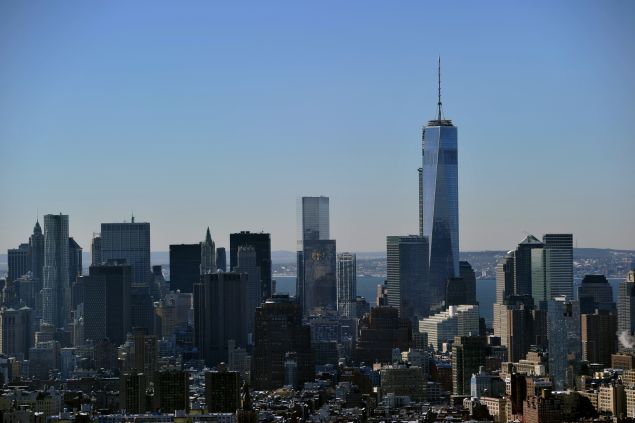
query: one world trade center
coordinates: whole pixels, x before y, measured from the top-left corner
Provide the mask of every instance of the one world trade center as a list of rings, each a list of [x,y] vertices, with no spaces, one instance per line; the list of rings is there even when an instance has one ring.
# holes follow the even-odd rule
[[[441,98],[440,59],[439,61],[438,110],[436,119],[430,120],[423,129],[422,138],[422,166],[420,176],[420,215],[421,233],[428,238],[430,248],[429,255],[428,291],[430,303],[438,305],[445,300],[445,290],[448,278],[460,277],[459,262],[458,180],[457,157],[457,129],[450,120],[443,116]]]

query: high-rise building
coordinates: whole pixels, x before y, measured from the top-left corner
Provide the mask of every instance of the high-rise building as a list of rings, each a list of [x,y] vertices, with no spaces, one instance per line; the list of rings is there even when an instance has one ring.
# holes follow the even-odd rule
[[[126,334],[131,330],[130,311],[131,267],[123,261],[119,262],[112,260],[101,265],[89,267],[89,276],[80,277],[77,282],[83,286],[84,320],[84,339],[96,342],[106,338],[116,345],[124,343],[126,339]]]
[[[209,227],[208,227],[206,232],[206,236],[204,241],[200,245],[200,274],[203,275],[217,272],[216,255],[216,250],[214,241],[212,239]]]
[[[132,269],[132,282],[135,284],[143,284],[148,283],[151,279],[150,250],[150,223],[139,223],[135,222],[133,217],[130,223],[102,223],[101,226],[101,257],[102,261],[125,259]]]
[[[216,265],[217,269],[226,272],[227,270],[226,251],[224,247],[218,247],[216,250]]]
[[[554,298],[548,302],[548,333],[549,355],[549,372],[556,390],[563,390],[567,388],[573,388],[575,378],[581,357],[580,330],[580,317],[579,302],[563,296]]]
[[[199,281],[201,268],[202,248],[200,243],[195,244],[182,244],[169,246],[170,264],[170,288],[173,292],[179,290],[183,293],[192,293],[193,284]]]
[[[456,336],[452,348],[452,373],[453,395],[470,395],[470,385],[472,374],[478,373],[480,366],[485,366],[486,346],[486,342],[485,337],[477,336]]]
[[[68,240],[69,246],[69,287],[73,285],[78,277],[82,275],[83,266],[82,259],[82,248],[71,236]]]
[[[506,297],[514,294],[514,251],[509,251],[505,256],[502,262],[498,263],[496,267],[496,303],[503,304]]]
[[[172,368],[165,368],[154,373],[154,405],[153,409],[158,410],[162,413],[173,413],[177,410],[182,410],[188,413],[190,408],[189,389],[189,373],[185,371]]]
[[[16,357],[21,360],[28,359],[29,350],[33,345],[32,318],[32,310],[26,306],[19,309],[7,308],[0,309],[0,352],[8,357]]]
[[[230,266],[232,270],[239,265],[238,255],[238,251],[241,246],[252,246],[256,255],[256,264],[260,270],[260,297],[258,304],[268,298],[272,295],[271,242],[271,238],[269,233],[252,233],[248,231],[240,231],[242,232],[230,234]]]
[[[101,238],[100,234],[93,233],[93,237],[91,241],[91,265],[99,265],[103,263],[101,249]]]
[[[330,239],[329,224],[329,198],[321,196],[319,197],[300,197],[297,201],[297,266],[296,289],[296,296],[302,305],[305,297],[304,292],[304,240],[326,240]]]
[[[506,299],[504,303],[494,308],[495,313],[499,314],[494,318],[499,320],[499,325],[495,334],[501,338],[501,345],[507,348],[508,354],[508,361],[513,362],[524,359],[531,346],[536,344],[534,326],[533,303],[531,295],[523,296],[511,296]]]
[[[319,313],[325,309],[335,310],[337,306],[336,277],[336,244],[335,240],[304,240],[303,260],[302,263],[303,287],[301,291],[303,296],[302,301],[304,314]]]
[[[240,407],[240,374],[235,371],[228,371],[224,365],[221,365],[217,371],[211,371],[205,372],[205,396],[206,406],[208,413],[235,413]]]
[[[624,281],[620,282],[617,302],[618,320],[618,334],[625,333],[632,336],[635,332],[635,271],[631,270]],[[620,344],[620,348],[625,347]]]
[[[7,281],[10,282],[14,281],[31,270],[31,261],[29,244],[22,243],[17,249],[9,249],[7,253],[8,269],[8,274]]]
[[[538,292],[540,288],[544,285],[542,280],[534,280],[533,275],[533,269],[535,268],[536,260],[542,265],[542,256],[536,255],[542,252],[544,244],[532,235],[527,235],[519,244],[514,253],[514,295],[533,295],[534,291]],[[543,300],[540,298],[535,301]]]
[[[238,346],[245,347],[247,342],[247,320],[246,315],[247,301],[247,275],[233,272],[203,274],[200,283],[194,284],[193,300],[194,308],[195,344],[207,365],[213,366],[219,363],[228,361],[228,340],[234,340]]]
[[[29,243],[31,258],[31,269],[33,278],[36,282],[36,292],[39,293],[42,287],[43,279],[44,253],[44,236],[38,220],[34,227],[33,233],[29,239]]]
[[[598,363],[603,364],[606,369],[611,366],[611,355],[617,351],[617,317],[615,314],[605,310],[597,310],[592,314],[581,314],[581,321],[582,359],[591,363]]]
[[[357,283],[356,274],[356,255],[348,252],[337,254],[337,263],[336,267],[337,275],[337,310],[340,315],[346,317],[356,317],[356,303],[357,291],[356,287]]]
[[[465,261],[460,261],[460,278],[449,278],[446,287],[446,306],[455,305],[476,304],[476,279],[474,271],[469,262]]]
[[[129,310],[130,328],[145,328],[150,334],[154,333],[155,328],[153,299],[148,285],[131,285],[130,289]]]
[[[449,306],[447,310],[438,313],[430,316],[419,321],[419,332],[428,334],[428,343],[432,345],[435,349],[440,350],[443,342],[450,342],[457,336],[467,336],[479,334],[479,305],[460,305],[458,306]]]
[[[429,300],[430,304],[439,304],[444,301],[447,278],[460,276],[459,267],[459,224],[458,201],[458,170],[457,127],[453,125],[451,120],[444,118],[442,111],[440,75],[440,60],[439,62],[439,82],[438,111],[436,119],[430,120],[423,129],[422,136],[422,153],[421,196],[423,204],[423,236],[427,237],[429,244],[429,272],[428,283],[430,287]]]
[[[369,365],[376,362],[385,363],[391,363],[393,349],[397,348],[403,351],[407,350],[410,345],[412,337],[412,325],[409,319],[400,318],[397,309],[393,307],[387,307],[379,306],[371,308],[370,313],[365,315],[359,320],[357,341],[355,351],[355,360],[359,363],[363,362]]]
[[[545,257],[545,278],[548,286],[549,300],[559,296],[565,295],[572,298],[573,296],[573,234],[545,234],[543,238]]]
[[[253,380],[255,389],[276,389],[282,387],[285,382],[285,358],[287,353],[292,352],[296,353],[297,371],[297,382],[301,384],[314,379],[314,369],[312,356],[310,326],[302,324],[302,309],[300,305],[290,299],[288,295],[275,295],[263,303],[256,311],[255,330],[255,343],[253,355]]]
[[[604,275],[585,275],[581,283],[578,288],[578,299],[580,302],[581,314],[593,314],[596,309],[611,311],[615,311],[615,304],[613,301],[613,289]]]
[[[257,263],[258,263],[256,251],[252,245],[242,245],[238,247],[237,256],[237,265],[232,267],[233,271],[239,273],[247,274],[246,311],[247,332],[250,336],[253,335],[255,314],[256,308],[260,305],[261,301],[262,288],[261,281],[261,270]],[[249,339],[249,343],[253,343],[253,339]]]
[[[71,295],[68,272],[69,268],[69,244],[68,240],[69,226],[68,215],[54,215],[50,214],[44,216],[44,250],[43,285],[42,294],[43,310],[42,321],[59,328],[66,326],[70,317]]]
[[[427,281],[428,263],[428,242],[425,237],[415,236],[387,236],[387,270],[388,304],[398,309],[400,317],[408,319],[415,323],[418,318],[426,317],[429,313],[429,293]]]
[[[142,373],[136,371],[125,373],[120,376],[120,409],[132,414],[141,414],[148,411],[150,404],[148,404],[147,389],[151,378]]]

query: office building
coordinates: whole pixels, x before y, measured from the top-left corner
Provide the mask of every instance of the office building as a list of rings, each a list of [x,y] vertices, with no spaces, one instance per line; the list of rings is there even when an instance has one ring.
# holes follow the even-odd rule
[[[69,244],[68,240],[69,226],[68,215],[54,215],[50,214],[44,216],[44,248],[43,287],[42,292],[43,312],[42,321],[60,329],[66,326],[70,317],[71,297],[68,272],[69,268]]]
[[[486,342],[485,337],[477,336],[456,336],[452,348],[452,373],[453,395],[470,395],[470,385],[472,374],[478,373],[480,367],[485,365],[486,347]]]
[[[442,350],[442,344],[446,342],[452,342],[456,336],[467,336],[479,334],[479,305],[460,305],[458,306],[449,306],[447,310],[438,313],[430,316],[419,321],[419,332],[428,334],[428,342],[435,350]]]
[[[78,277],[82,275],[83,266],[82,259],[82,248],[71,236],[68,240],[69,246],[69,286],[72,287]]]
[[[357,283],[356,272],[356,255],[348,252],[337,254],[336,273],[337,271],[337,308],[339,316],[350,317],[356,317],[356,311]]]
[[[381,384],[380,388],[381,396],[384,397],[389,394],[397,396],[408,396],[412,402],[421,402],[425,400],[425,391],[426,377],[421,368],[417,366],[394,365],[383,366],[380,370],[380,376]]]
[[[155,328],[153,299],[148,285],[132,285],[130,288],[129,312],[130,326],[132,328],[144,328],[150,333],[154,333]]]
[[[476,304],[476,279],[474,271],[468,261],[460,261],[460,277],[456,278],[449,278],[446,287],[446,298],[445,302],[446,306],[455,305]]]
[[[119,401],[120,405],[120,409],[125,411],[130,414],[142,414],[149,410],[151,404],[149,404],[150,400],[147,396],[147,388],[151,381],[151,378],[140,372],[133,371],[131,372],[123,373],[120,377],[120,397]]]
[[[603,310],[597,310],[591,314],[581,314],[581,323],[582,359],[591,363],[600,363],[606,368],[611,367],[611,355],[617,352],[617,316],[609,311]]]
[[[256,264],[260,270],[260,296],[258,304],[268,298],[272,295],[272,285],[271,238],[269,233],[254,233],[247,231],[240,231],[242,232],[230,234],[230,265],[232,270],[239,265],[238,252],[240,247],[250,246],[254,249],[256,256]]]
[[[303,260],[302,264],[303,286],[302,290],[303,298],[301,298],[305,315],[316,313],[320,313],[324,310],[336,310],[337,305],[336,274],[336,242],[333,240],[304,240]]]
[[[89,276],[79,277],[78,282],[83,286],[84,334],[84,339],[96,342],[106,338],[116,345],[124,343],[126,339],[126,334],[132,329],[130,317],[131,266],[123,261],[119,262],[112,260],[101,265],[89,267]]]
[[[29,240],[29,246],[31,258],[31,263],[30,268],[33,278],[36,282],[36,292],[39,293],[42,287],[43,279],[44,253],[44,236],[38,219],[33,229],[33,233]]]
[[[237,371],[228,371],[224,365],[221,365],[217,371],[211,371],[205,372],[205,397],[207,413],[233,413],[240,408],[240,390],[241,386],[240,375]]]
[[[453,125],[451,120],[444,118],[442,111],[440,81],[440,65],[439,68],[439,92],[437,117],[429,122],[423,129],[422,136],[422,158],[421,189],[423,224],[422,235],[428,239],[429,245],[429,277],[428,277],[430,304],[439,304],[444,301],[446,284],[449,277],[460,277],[459,264],[459,224],[458,201],[458,168],[457,127]]]
[[[101,238],[100,234],[93,233],[93,237],[91,241],[91,265],[99,265],[103,263],[102,255],[101,250]]]
[[[523,402],[523,422],[528,423],[562,423],[564,420],[564,405],[560,396],[552,394],[550,390],[543,390],[540,396],[530,396]]]
[[[382,306],[372,308],[369,313],[365,315],[359,320],[358,327],[358,333],[354,357],[358,363],[365,363],[369,365],[376,362],[383,363],[392,363],[392,353],[395,348],[405,351],[410,347],[412,336],[412,325],[409,319],[400,318],[397,309],[393,307],[383,307]]]
[[[29,350],[33,345],[32,316],[32,310],[26,306],[18,309],[10,308],[4,308],[0,309],[0,352],[8,357],[16,357],[19,359],[28,359]]]
[[[163,413],[173,413],[178,410],[189,412],[190,408],[189,387],[189,373],[185,371],[172,368],[165,368],[154,373],[154,405],[153,409]]]
[[[565,297],[557,297],[548,302],[548,326],[549,364],[549,371],[555,390],[561,390],[574,387],[574,381],[581,357],[580,330],[580,320],[579,301],[570,300]]]
[[[543,237],[545,260],[545,278],[547,282],[549,296],[549,300],[559,296],[563,296],[573,297],[573,238],[572,234],[545,234]]]
[[[596,309],[611,311],[615,311],[615,304],[613,301],[613,291],[611,286],[605,276],[601,275],[585,275],[578,289],[578,299],[580,302],[581,314],[593,314]]]
[[[150,223],[136,223],[133,216],[130,223],[101,223],[101,261],[118,260],[124,259],[132,267],[132,284],[147,284],[151,279],[150,250]]]
[[[194,284],[194,294],[193,292],[194,312],[195,344],[207,365],[213,366],[221,362],[227,362],[228,340],[234,340],[238,346],[245,347],[247,342],[247,275],[233,272],[224,273],[209,273],[202,275],[201,282]]]
[[[545,286],[541,277],[534,280],[534,269],[538,263],[542,266],[542,250],[545,245],[532,235],[527,235],[518,245],[514,253],[514,295],[533,295],[536,301],[542,301],[542,294],[538,295],[538,300],[535,295]]]
[[[301,304],[304,304],[304,253],[304,240],[326,240],[330,239],[329,223],[329,198],[321,196],[319,197],[300,197],[297,201],[297,270],[296,285],[296,297]]]
[[[169,245],[170,274],[170,288],[173,292],[178,290],[183,293],[192,293],[193,284],[199,281],[201,272],[202,244],[198,243],[194,244],[189,244]]]
[[[215,244],[211,236],[210,230],[208,226],[206,233],[205,239],[200,245],[200,274],[203,275],[212,273],[216,273],[217,269],[216,258],[216,251]]]
[[[426,317],[429,313],[430,304],[428,302],[430,295],[427,282],[428,272],[428,242],[426,238],[418,236],[387,236],[387,270],[388,304],[398,309],[400,317],[408,319],[415,323],[418,318]]]
[[[12,282],[14,281],[31,270],[31,261],[29,244],[20,244],[17,249],[10,249],[7,251],[8,273],[7,282]]]
[[[285,383],[285,358],[287,353],[292,352],[296,353],[297,367],[297,382],[301,384],[314,379],[314,370],[311,347],[311,339],[310,326],[302,324],[302,307],[286,295],[275,295],[270,299],[266,300],[256,311],[255,328],[255,344],[253,354],[253,380],[255,389],[264,390],[281,388]]]
[[[514,293],[514,251],[509,251],[504,257],[502,262],[498,263],[496,267],[496,304],[502,304],[506,298]]]
[[[625,280],[620,282],[617,301],[618,323],[618,334],[624,333],[628,335],[633,335],[635,332],[635,270],[630,270]],[[620,343],[620,350],[626,347]]]
[[[258,263],[256,251],[254,247],[250,245],[240,245],[237,251],[237,265],[232,267],[233,271],[237,273],[247,274],[246,311],[247,332],[249,336],[249,343],[252,343],[252,339],[254,328],[255,311],[261,302],[262,289],[261,280],[261,270],[257,263]]]
[[[501,345],[507,348],[508,358],[509,362],[515,362],[524,359],[531,346],[536,344],[536,339],[534,325],[534,304],[531,296],[527,295],[523,296],[512,296],[508,297],[503,304],[494,304],[495,320],[498,324],[495,330],[495,335],[500,337],[501,341]]]
[[[218,247],[216,250],[216,265],[217,269],[226,272],[227,270],[226,251],[224,247]]]

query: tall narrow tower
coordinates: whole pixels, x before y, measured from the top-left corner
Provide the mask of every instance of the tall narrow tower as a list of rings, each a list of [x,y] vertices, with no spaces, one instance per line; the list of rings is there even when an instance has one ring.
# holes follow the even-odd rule
[[[59,328],[65,327],[70,316],[71,299],[68,273],[69,267],[69,222],[68,215],[54,215],[50,214],[44,216],[44,257],[42,298],[43,296],[43,321]]]
[[[216,253],[215,244],[212,239],[210,231],[208,226],[205,240],[201,244],[201,257],[200,274],[203,275],[217,272],[216,264]]]
[[[422,156],[421,189],[423,224],[423,235],[427,237],[430,245],[429,256],[429,288],[431,304],[437,304],[444,300],[445,288],[448,278],[460,276],[459,265],[459,240],[458,195],[457,138],[457,129],[449,119],[445,119],[443,115],[441,97],[440,59],[439,58],[438,83],[438,110],[436,119],[432,120],[423,128],[422,141]]]

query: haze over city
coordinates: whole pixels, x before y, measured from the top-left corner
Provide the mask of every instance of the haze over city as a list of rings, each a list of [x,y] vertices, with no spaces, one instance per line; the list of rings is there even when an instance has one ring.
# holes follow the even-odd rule
[[[417,233],[417,169],[421,162],[421,127],[436,114],[436,61],[441,55],[444,112],[459,128],[460,246],[462,250],[510,249],[528,233],[572,232],[577,246],[635,249],[635,201],[632,184],[635,51],[632,2],[451,3],[406,2],[398,5],[376,2],[325,3],[255,2],[241,5],[195,2],[181,8],[170,2],[112,2],[96,5],[73,1],[44,3],[4,2],[0,5],[0,154],[0,251],[17,246],[31,230],[37,215],[61,212],[70,216],[70,235],[86,248],[101,222],[128,222],[132,214],[152,225],[151,249],[166,252],[169,244],[202,241],[207,225],[222,247],[231,232],[247,229],[271,233],[272,249],[294,251],[296,239],[296,198],[305,194],[330,196],[331,231],[341,251],[384,251],[387,235]]]

